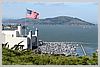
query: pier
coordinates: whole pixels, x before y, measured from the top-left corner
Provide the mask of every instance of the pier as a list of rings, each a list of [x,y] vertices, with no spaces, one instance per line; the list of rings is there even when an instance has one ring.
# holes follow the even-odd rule
[[[85,50],[82,44],[80,45],[85,56],[86,55],[87,55]]]

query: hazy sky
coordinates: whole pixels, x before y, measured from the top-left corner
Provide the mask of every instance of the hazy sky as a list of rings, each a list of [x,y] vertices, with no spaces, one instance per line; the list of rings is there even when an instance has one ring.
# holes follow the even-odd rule
[[[26,12],[26,8],[29,9],[37,11],[40,15],[40,19],[45,18],[49,18],[59,16],[65,16],[76,17],[92,23],[97,23],[98,15],[98,4],[96,3],[91,2],[85,3],[69,3],[71,2],[65,3],[36,3],[26,2],[28,3],[24,2],[26,3],[22,2],[17,2],[15,3],[3,3],[2,8],[3,6],[3,18],[9,18],[14,19],[25,18]]]

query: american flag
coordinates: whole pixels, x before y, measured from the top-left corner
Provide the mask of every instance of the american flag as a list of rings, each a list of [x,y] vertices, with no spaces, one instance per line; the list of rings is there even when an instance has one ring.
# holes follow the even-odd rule
[[[39,17],[38,18],[39,14],[39,13],[36,12],[28,9],[26,9],[27,11],[26,18],[34,19],[38,19]]]

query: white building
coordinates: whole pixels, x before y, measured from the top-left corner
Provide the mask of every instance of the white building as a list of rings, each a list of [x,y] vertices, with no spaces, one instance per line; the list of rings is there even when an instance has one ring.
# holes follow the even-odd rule
[[[5,44],[6,43],[8,42],[8,46],[9,46],[9,48],[11,48],[14,47],[14,45],[18,45],[18,43],[20,43],[20,45],[23,45],[24,46],[23,49],[32,49],[38,46],[37,44],[38,30],[37,30],[37,27],[35,31],[35,34],[34,35],[32,35],[32,31],[30,30],[29,34],[25,36],[25,35],[22,34],[22,31],[23,29],[22,29],[22,26],[20,25],[19,25],[17,30],[13,30],[13,31],[12,30],[2,30],[2,33],[3,33],[5,39],[4,39],[4,42],[3,43]],[[21,42],[21,43],[20,42]]]

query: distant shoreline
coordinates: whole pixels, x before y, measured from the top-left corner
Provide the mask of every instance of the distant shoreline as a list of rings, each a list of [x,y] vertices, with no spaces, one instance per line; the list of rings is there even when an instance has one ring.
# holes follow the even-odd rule
[[[5,23],[9,23],[22,24],[26,24],[24,23],[29,24],[33,24],[34,25],[35,24],[44,25],[42,24],[47,25],[73,25],[71,26],[78,25],[76,26],[83,25],[96,25],[96,24],[88,22],[84,20],[77,18],[66,16],[58,16],[56,17],[51,18],[39,19],[30,19],[26,18],[16,19],[3,19],[2,22]]]

